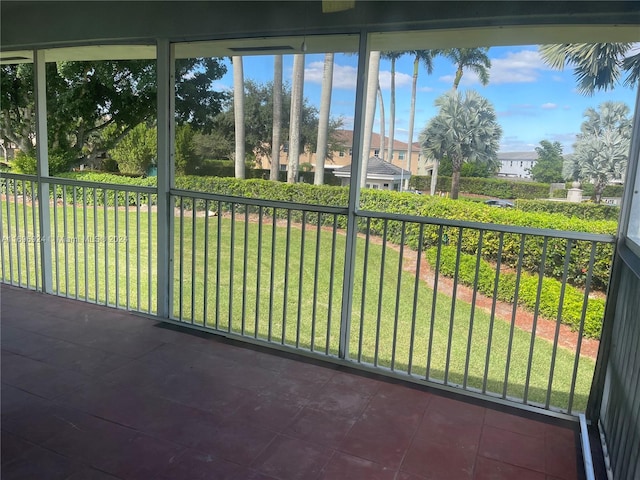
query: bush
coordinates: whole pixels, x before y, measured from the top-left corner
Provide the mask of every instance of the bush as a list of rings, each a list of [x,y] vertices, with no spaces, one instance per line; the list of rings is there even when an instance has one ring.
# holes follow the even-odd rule
[[[49,153],[49,175],[56,175],[64,172],[68,172],[75,158],[72,152],[58,151],[54,150]],[[37,161],[36,156],[22,152],[18,152],[13,161],[13,170],[17,173],[32,175],[37,175]]]
[[[570,285],[565,285],[561,322],[571,327],[574,331],[579,329],[582,313],[585,293]],[[542,281],[538,310],[543,317],[553,320],[557,319],[562,287],[561,281],[544,277]],[[589,298],[587,305],[583,335],[592,338],[599,338],[603,320],[605,304],[604,300]],[[539,277],[522,271],[518,291],[518,304],[532,311],[536,309],[536,300],[538,289]],[[477,287],[478,291],[488,296],[493,296],[496,273],[495,268],[488,262],[480,259]],[[510,303],[514,301],[516,290],[516,274],[511,272],[500,272],[497,291],[497,299]],[[461,253],[458,274],[459,282],[472,287],[475,283],[477,256]],[[441,249],[440,262],[440,273],[451,278],[455,275],[457,248],[444,245]],[[426,250],[425,256],[429,264],[435,267],[437,258],[437,247]]]
[[[604,204],[559,202],[540,200],[519,200],[517,203],[517,208],[523,211],[528,212],[558,213],[570,217],[586,220],[604,220],[617,222],[619,217],[620,209],[618,206]]]
[[[506,199],[525,199],[548,198],[550,189],[549,184],[541,183],[509,180],[490,178],[468,177],[461,177],[460,182],[460,193],[481,195]],[[409,186],[414,189],[425,191],[430,190],[431,176],[417,176],[413,175],[409,182]],[[444,176],[438,176],[436,190],[442,192],[450,192],[451,184],[451,178]]]

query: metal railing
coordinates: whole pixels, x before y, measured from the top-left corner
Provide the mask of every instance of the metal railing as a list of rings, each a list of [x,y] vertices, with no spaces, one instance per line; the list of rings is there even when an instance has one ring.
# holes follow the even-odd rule
[[[284,349],[296,351],[417,382],[424,382],[508,403],[572,415],[585,409],[595,362],[599,330],[608,268],[597,261],[612,251],[612,236],[496,225],[362,211],[356,212],[357,235],[352,252],[347,250],[347,208],[290,203],[177,190],[169,191],[169,291],[158,292],[156,188],[98,184],[59,178],[48,178],[49,240],[27,245],[11,237],[40,236],[38,217],[44,204],[32,192],[37,191],[34,178],[7,174],[0,179],[0,210],[2,281],[40,290],[45,275],[51,275],[51,293],[154,315],[159,296],[168,295],[170,321]],[[345,285],[345,269],[352,263],[353,282]],[[47,248],[50,252],[50,269],[39,260]]]

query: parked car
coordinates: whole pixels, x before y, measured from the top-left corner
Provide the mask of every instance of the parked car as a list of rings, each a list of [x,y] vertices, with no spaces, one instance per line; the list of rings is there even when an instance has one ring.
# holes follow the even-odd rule
[[[501,199],[491,199],[485,201],[485,204],[491,206],[503,208],[513,208],[515,204],[510,201]]]

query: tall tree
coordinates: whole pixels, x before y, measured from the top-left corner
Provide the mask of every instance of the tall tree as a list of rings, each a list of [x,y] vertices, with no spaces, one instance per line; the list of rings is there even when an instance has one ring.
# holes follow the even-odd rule
[[[316,165],[314,177],[314,184],[321,185],[324,183],[324,170],[325,160],[327,153],[329,126],[331,97],[332,93],[333,68],[334,64],[334,53],[326,53],[324,61],[323,77],[318,129],[318,136],[316,150]]]
[[[408,52],[402,51],[391,51],[382,53],[382,57],[391,61],[390,105],[389,110],[389,143],[387,157],[391,162],[393,155],[393,150],[395,130],[395,119],[396,97],[396,87],[395,83],[396,65],[396,60],[406,54]]]
[[[301,124],[304,78],[304,54],[295,54],[293,65],[293,79],[292,94],[290,116],[289,151],[288,174],[287,179],[288,183],[293,183],[297,182],[298,175],[299,159],[301,148],[300,134]]]
[[[453,168],[451,192],[451,199],[458,199],[460,174],[462,164],[466,162],[487,162],[494,161],[497,155],[502,130],[498,123],[494,108],[488,100],[471,90],[463,94],[453,90],[436,99],[435,104],[439,109],[437,116],[431,119],[421,135],[421,142],[425,153],[439,161],[446,156],[451,160]]]
[[[380,107],[380,138],[378,154],[379,158],[384,160],[385,142],[385,112],[384,103],[380,82],[378,82],[377,92],[378,100]]]
[[[578,83],[578,91],[584,95],[590,95],[599,90],[608,90],[618,83],[623,72],[627,72],[624,85],[634,87],[640,78],[640,53],[633,55],[628,55],[634,47],[634,43],[580,43],[578,44],[556,44],[539,46],[539,51],[543,60],[553,68],[562,70],[565,65],[572,66]]]
[[[469,69],[477,74],[482,85],[487,85],[489,81],[489,70],[491,66],[490,60],[487,54],[490,49],[487,47],[481,47],[477,48],[455,48],[444,50],[443,54],[454,62],[456,66],[456,72],[453,83],[453,89],[457,90],[465,69]]]
[[[61,151],[69,154],[77,160],[93,160],[115,146],[128,132],[141,123],[154,122],[156,115],[156,61],[141,60],[111,61],[47,63],[47,106],[49,147],[53,151]],[[214,117],[221,109],[228,94],[210,88],[214,81],[222,77],[227,69],[218,58],[193,58],[176,60],[176,120],[178,124],[190,123],[197,129],[206,130],[212,127]],[[35,95],[33,89],[33,66],[29,64],[0,66],[0,136],[16,144],[26,153],[33,149],[35,126]]]
[[[370,152],[372,133],[375,114],[377,89],[379,78],[380,51],[372,51],[370,53],[366,93],[364,127],[363,133],[364,137],[362,143],[363,146],[360,183],[361,187],[365,189],[366,185],[368,162]],[[352,175],[357,173],[352,171]]]
[[[234,97],[235,141],[235,177],[241,179],[245,178],[245,134],[244,111],[244,87],[243,60],[241,56],[232,56],[233,69],[234,89]]]
[[[417,50],[412,52],[414,56],[413,68],[412,87],[410,110],[408,134],[407,170],[411,171],[411,167],[413,146],[413,138],[415,115],[415,108],[417,92],[417,82],[420,62],[421,62],[429,74],[431,74],[433,70],[433,60],[440,52],[437,50]]]
[[[595,201],[600,204],[602,193],[607,184],[614,180],[623,181],[628,161],[632,126],[629,107],[621,102],[605,102],[599,106],[599,111],[590,108],[585,111],[584,115],[586,119],[581,126],[581,131],[574,146],[574,154],[569,158],[570,165],[564,167],[567,171],[575,172],[579,180],[593,182]]]
[[[563,173],[562,175],[563,166],[562,147],[559,142],[551,142],[547,140],[542,140],[539,147],[535,149],[538,156],[535,165],[532,167],[530,172],[533,179],[538,182],[548,183],[559,182],[563,181]]]
[[[270,172],[270,180],[278,182],[279,168],[281,137],[282,107],[283,59],[282,55],[274,55],[274,70],[273,91],[272,96],[273,100],[272,121],[271,165]]]

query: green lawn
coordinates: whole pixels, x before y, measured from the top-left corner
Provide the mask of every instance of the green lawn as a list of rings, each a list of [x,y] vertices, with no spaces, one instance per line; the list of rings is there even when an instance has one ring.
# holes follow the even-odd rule
[[[345,243],[344,235],[312,226],[304,231],[292,222],[290,228],[249,222],[241,214],[233,222],[227,217],[175,218],[172,308],[176,319],[336,355],[338,350]],[[466,381],[467,386],[482,388],[487,369],[487,391],[503,394],[506,366],[509,359],[506,395],[523,398],[532,335],[497,319],[493,323],[485,311],[476,310],[471,328],[471,305],[457,300],[451,322],[451,298],[438,293],[432,322],[433,291],[422,281],[418,282],[415,316],[413,311],[415,276],[403,270],[398,287],[399,252],[387,247],[385,251],[378,242],[368,244],[366,285],[364,279],[365,239],[358,239],[349,350],[351,358],[403,371],[425,376],[428,364],[430,379],[462,384]],[[155,292],[156,218],[154,213],[129,211],[88,207],[75,209],[58,205],[51,213],[52,237],[107,237],[107,242],[54,242],[54,290],[66,295],[137,310],[155,312]],[[528,400],[544,403],[548,389],[553,344],[537,338],[534,343]],[[575,359],[571,352],[559,347],[555,362],[550,405],[566,410]],[[2,248],[3,276],[8,280],[10,262],[16,279],[18,262],[17,247],[21,248],[20,274],[24,284],[29,273],[32,286],[35,282],[34,245],[3,241]],[[15,218],[19,218],[18,233],[33,232],[33,210],[1,199],[2,236],[17,235]],[[584,410],[595,365],[592,359],[579,357],[573,410]],[[492,340],[488,366],[486,362],[488,340]],[[26,263],[25,245],[29,247],[29,270]],[[114,242],[117,237],[126,237],[127,242]],[[444,372],[448,355],[450,368]],[[512,339],[510,355],[508,351],[510,335]]]

